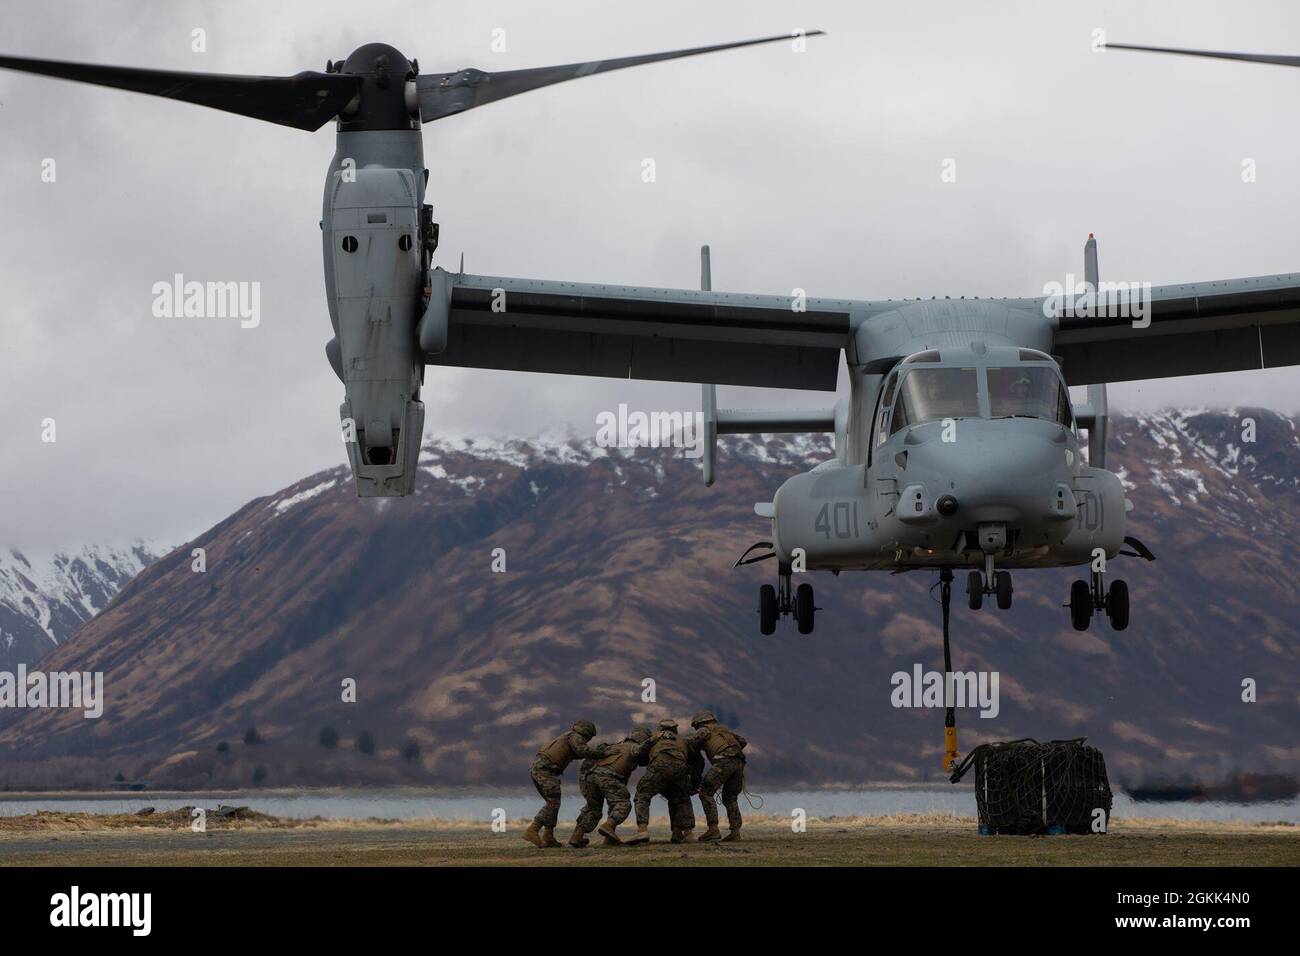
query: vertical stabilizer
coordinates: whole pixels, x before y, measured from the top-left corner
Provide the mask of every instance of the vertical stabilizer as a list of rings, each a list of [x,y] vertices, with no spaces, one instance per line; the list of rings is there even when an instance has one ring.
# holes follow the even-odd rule
[[[715,384],[702,384],[702,405],[705,428],[703,466],[705,485],[711,486],[715,479],[717,435],[717,419],[716,388]],[[702,291],[711,291],[711,262],[710,247],[704,244],[701,248],[701,272],[700,285]]]
[[[1104,469],[1108,434],[1108,411],[1107,388],[1105,383],[1087,385],[1087,403],[1092,413],[1092,421],[1088,429],[1089,464],[1093,467]],[[1084,249],[1085,269],[1085,280],[1090,286],[1097,297],[1095,301],[1100,302],[1097,242],[1094,235],[1090,233]]]

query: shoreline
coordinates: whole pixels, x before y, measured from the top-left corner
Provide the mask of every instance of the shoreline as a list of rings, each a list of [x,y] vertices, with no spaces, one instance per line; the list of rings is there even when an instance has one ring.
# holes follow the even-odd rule
[[[0,790],[0,800],[129,798],[133,796],[170,797],[180,798],[197,795],[287,798],[297,796],[332,797],[397,796],[429,796],[441,798],[481,797],[487,794],[509,797],[533,796],[536,792],[526,784],[516,783],[498,787],[488,784],[458,785],[451,786],[417,785],[344,787],[340,786],[255,788],[153,788],[141,790],[95,788],[87,789]],[[811,792],[840,793],[893,791],[944,792],[972,789],[974,783],[965,781],[955,785],[940,781],[927,783],[911,782],[874,782],[859,784],[793,784],[767,787],[776,792]]]
[[[189,831],[191,817],[180,809],[157,811],[147,815],[52,811],[37,809],[31,814],[0,816],[0,835],[27,832]],[[208,816],[207,828],[228,830],[281,829],[347,830],[369,828],[420,831],[462,831],[491,830],[491,821],[433,817],[414,819],[371,817],[341,818],[306,818],[280,817],[241,807],[243,812],[230,817]],[[807,816],[808,829],[829,828],[881,829],[902,831],[955,828],[978,830],[977,815],[943,812],[923,812],[887,814]],[[1267,831],[1300,836],[1300,826],[1286,821],[1192,820],[1181,818],[1111,818],[1109,831],[1168,831],[1221,833],[1257,833]],[[791,819],[783,815],[751,812],[745,815],[746,825],[773,830],[790,830]],[[530,818],[520,816],[505,820],[508,830],[523,830]],[[667,827],[667,815],[652,814],[651,823]]]
[[[193,832],[187,812],[169,811],[140,819],[131,815],[43,814],[0,820],[0,866],[143,867],[242,866],[475,866],[479,867],[688,866],[1067,866],[1142,867],[1300,865],[1300,826],[1271,824],[1217,823],[1210,821],[1115,821],[1107,834],[1045,837],[980,836],[975,819],[946,814],[913,814],[875,817],[808,819],[806,831],[794,831],[789,819],[747,816],[740,843],[669,843],[667,818],[651,816],[651,843],[640,847],[592,845],[582,849],[538,849],[520,839],[526,821],[513,818],[495,832],[488,821],[403,820],[399,821],[285,820],[254,813],[237,820],[208,817],[205,831]]]

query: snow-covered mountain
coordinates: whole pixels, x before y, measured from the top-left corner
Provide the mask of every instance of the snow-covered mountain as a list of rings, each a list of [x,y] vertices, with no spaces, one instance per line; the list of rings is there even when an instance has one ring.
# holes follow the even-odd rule
[[[729,436],[720,449],[717,485],[705,488],[698,463],[668,449],[602,449],[587,439],[439,440],[425,443],[416,493],[405,499],[359,499],[342,464],[254,501],[145,570],[42,666],[104,672],[104,716],[88,722],[75,710],[0,710],[0,786],[101,785],[119,772],[163,786],[334,785],[523,785],[536,747],[581,715],[609,734],[709,705],[750,738],[755,785],[941,779],[942,712],[893,707],[891,674],[941,666],[940,620],[929,573],[814,575],[819,612],[816,633],[804,638],[787,622],[770,638],[758,634],[757,588],[774,577],[770,566],[731,567],[737,555],[771,528],[751,510],[787,478],[832,454],[828,436]],[[1117,633],[1099,618],[1088,632],[1073,631],[1063,605],[1077,570],[1016,571],[1013,609],[970,611],[960,599],[952,620],[955,667],[1001,674],[998,717],[959,717],[963,748],[992,739],[1088,737],[1104,750],[1113,781],[1222,778],[1233,771],[1300,772],[1295,734],[1300,668],[1295,568],[1300,561],[1300,432],[1297,421],[1259,408],[1114,417],[1108,463],[1123,475],[1132,501],[1131,532],[1159,556],[1154,564],[1123,556],[1110,570],[1131,585],[1132,625]],[[206,548],[206,572],[194,573],[188,549]],[[646,677],[656,681],[657,703],[642,698]],[[339,694],[344,680],[356,681],[355,702]],[[325,729],[340,735],[339,747],[321,747]],[[374,751],[355,746],[364,731]]]
[[[73,551],[37,557],[12,548],[0,550],[0,669],[11,670],[19,663],[31,664],[66,640],[79,626],[103,609],[127,582],[166,551],[151,543],[139,541],[127,546],[89,545]]]

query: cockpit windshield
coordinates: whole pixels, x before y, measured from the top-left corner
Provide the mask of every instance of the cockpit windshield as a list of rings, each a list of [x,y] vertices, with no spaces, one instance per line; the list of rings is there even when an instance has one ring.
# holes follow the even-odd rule
[[[907,426],[949,418],[978,417],[980,413],[978,393],[977,372],[975,368],[918,368],[911,368],[902,378],[892,422],[891,434]]]
[[[1069,395],[1054,370],[1047,366],[1013,366],[1000,368],[990,367],[987,372],[991,416],[995,418],[1004,417],[1029,417],[1053,421],[1068,427],[1071,423]]]

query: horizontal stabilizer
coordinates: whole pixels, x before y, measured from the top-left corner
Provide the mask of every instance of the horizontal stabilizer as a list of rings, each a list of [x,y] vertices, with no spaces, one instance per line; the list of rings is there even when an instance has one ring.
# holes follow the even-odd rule
[[[716,403],[716,386],[702,385],[702,398],[705,447],[703,461],[705,484],[710,487],[715,480],[717,439],[720,434],[794,434],[829,432],[837,432],[837,408],[821,409],[795,409],[764,411],[718,410]]]
[[[804,433],[833,432],[835,428],[835,408],[821,409],[793,409],[769,411],[717,410],[717,434],[782,433]]]

